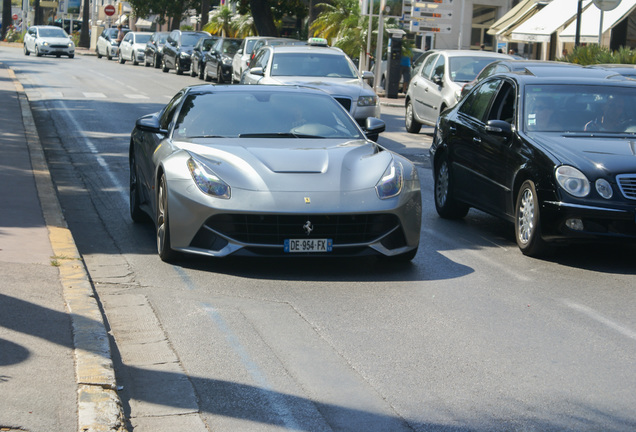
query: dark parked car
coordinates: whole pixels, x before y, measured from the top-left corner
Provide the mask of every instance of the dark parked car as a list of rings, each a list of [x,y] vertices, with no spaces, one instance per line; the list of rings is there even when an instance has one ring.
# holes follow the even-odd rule
[[[528,66],[532,66],[534,73],[548,76],[552,74],[560,75],[566,72],[558,68],[579,68],[583,66],[572,63],[541,60],[513,60],[498,60],[491,63],[484,67],[474,80],[464,85],[461,91],[461,97],[463,97],[479,82],[484,79],[497,73],[516,71],[524,71]]]
[[[612,72],[617,73],[630,78],[636,79],[636,64],[597,64],[595,65],[590,65],[586,67],[593,68],[600,68],[605,69]]]
[[[167,72],[172,69],[175,69],[176,73],[180,75],[190,70],[191,64],[191,57],[194,47],[200,38],[211,36],[209,33],[200,31],[191,31],[173,30],[169,35],[163,48],[161,65],[163,72]]]
[[[430,151],[434,178],[434,200],[438,214],[445,218],[463,218],[471,206],[514,223],[516,242],[523,253],[530,256],[538,256],[549,250],[550,242],[581,240],[636,240],[636,147],[636,115],[633,102],[636,97],[636,81],[599,69],[573,69],[559,77],[536,76],[532,66],[523,72],[497,74],[484,80],[453,108],[446,111],[439,117]]]
[[[219,37],[215,36],[211,36],[209,37],[205,37],[200,39],[194,47],[191,57],[191,62],[190,75],[194,77],[197,76],[201,79],[204,79],[204,57],[206,53],[210,50]]]
[[[145,50],[144,66],[152,66],[155,68],[159,68],[161,65],[161,59],[162,55],[163,47],[169,34],[168,32],[155,32],[147,43]]]
[[[241,45],[243,39],[231,38],[219,38],[208,52],[204,55],[204,62],[205,66],[203,76],[206,81],[214,80],[219,83],[232,82],[232,62],[234,57]]]

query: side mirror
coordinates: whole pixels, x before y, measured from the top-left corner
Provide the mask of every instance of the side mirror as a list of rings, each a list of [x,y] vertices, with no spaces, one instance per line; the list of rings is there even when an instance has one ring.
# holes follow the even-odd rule
[[[374,79],[374,75],[373,72],[369,71],[363,71],[362,74],[362,79],[365,80],[372,80]]]
[[[240,48],[237,52],[237,54],[241,55],[242,53],[243,55],[243,50],[241,49]]]
[[[384,132],[386,128],[386,125],[384,121],[378,118],[373,117],[369,117],[366,119],[364,131],[367,138],[373,141],[377,141],[380,133]]]
[[[513,130],[513,125],[505,121],[501,120],[490,120],[486,123],[485,130],[492,134],[504,136],[508,136],[512,134]]]
[[[443,86],[443,81],[442,77],[438,75],[434,75],[432,78],[432,81],[439,86]]]
[[[264,72],[262,67],[253,67],[255,68],[250,68],[248,72],[249,73],[253,75],[262,76],[264,76]]]
[[[167,135],[168,131],[160,128],[159,119],[155,114],[151,114],[139,118],[136,122],[136,128],[142,131],[147,132],[160,134]]]

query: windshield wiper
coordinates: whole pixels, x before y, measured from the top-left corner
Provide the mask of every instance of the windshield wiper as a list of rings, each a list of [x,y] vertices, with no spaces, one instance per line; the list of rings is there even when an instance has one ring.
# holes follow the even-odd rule
[[[320,136],[304,134],[297,134],[289,132],[281,132],[279,133],[257,133],[239,134],[239,138],[316,138],[321,139],[325,137]]]

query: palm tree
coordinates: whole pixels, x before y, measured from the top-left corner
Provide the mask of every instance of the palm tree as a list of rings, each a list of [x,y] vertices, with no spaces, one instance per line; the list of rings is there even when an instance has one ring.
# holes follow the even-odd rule
[[[244,38],[250,36],[256,35],[256,30],[253,17],[249,14],[243,15],[238,14],[233,17],[232,22],[232,26],[235,30],[235,36],[237,37]]]
[[[233,36],[234,32],[232,25],[233,14],[229,7],[225,6],[215,9],[210,15],[210,21],[204,26],[203,30],[213,34],[221,33],[221,36],[226,37]]]

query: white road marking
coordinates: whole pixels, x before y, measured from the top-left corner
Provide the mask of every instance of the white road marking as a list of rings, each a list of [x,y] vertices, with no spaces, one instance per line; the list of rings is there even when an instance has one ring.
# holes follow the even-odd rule
[[[596,321],[625,336],[634,340],[636,340],[636,332],[617,323],[604,316],[593,309],[583,305],[572,302],[564,298],[563,302],[570,308],[582,313]]]

